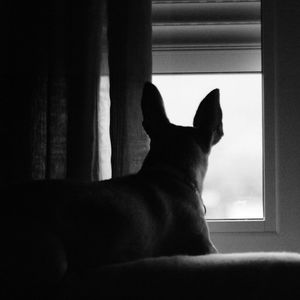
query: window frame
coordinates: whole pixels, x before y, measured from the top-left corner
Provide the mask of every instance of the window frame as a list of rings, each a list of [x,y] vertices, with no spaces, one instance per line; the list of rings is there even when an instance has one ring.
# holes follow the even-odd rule
[[[263,46],[261,50],[256,47],[244,49],[242,47],[235,49],[230,48],[226,49],[201,49],[198,47],[177,47],[161,47],[154,44],[153,51],[153,74],[186,74],[197,73],[201,74],[206,73],[241,73],[262,72],[262,110],[263,114],[262,118],[263,130],[263,191],[264,219],[244,219],[208,220],[209,228],[212,233],[249,233],[253,232],[260,233],[278,233],[279,229],[278,222],[278,203],[276,189],[276,171],[277,167],[276,162],[275,116],[276,110],[274,99],[275,93],[274,78],[275,74],[274,53],[274,46],[275,40],[274,35],[266,33],[275,32],[275,23],[273,19],[274,13],[274,4],[261,0],[261,38]],[[255,64],[247,63],[239,63],[247,60],[242,57],[252,57]],[[152,2],[171,6],[173,2],[167,1],[157,1]],[[195,1],[177,1],[174,3],[185,2],[197,2]],[[223,59],[226,54],[226,60]],[[165,26],[161,24],[158,26]],[[226,63],[220,64],[225,61]]]

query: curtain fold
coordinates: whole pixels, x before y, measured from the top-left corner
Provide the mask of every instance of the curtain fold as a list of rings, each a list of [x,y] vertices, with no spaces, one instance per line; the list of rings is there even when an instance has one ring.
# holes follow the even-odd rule
[[[100,84],[107,81],[108,72],[103,67],[107,51],[105,43],[106,25],[109,32],[109,67],[111,103],[111,116],[112,164],[114,176],[121,175],[134,171],[139,167],[147,149],[147,140],[141,125],[140,99],[144,80],[151,80],[151,1],[128,0],[124,1],[109,1],[99,0],[74,1],[70,0],[51,0],[44,1],[30,0],[21,2],[16,5],[8,1],[3,9],[8,17],[4,19],[9,25],[4,30],[6,52],[2,56],[3,66],[1,70],[2,98],[0,129],[1,151],[0,183],[6,183],[25,180],[63,178],[88,181],[101,179],[103,159],[99,159],[103,147],[100,143],[109,143],[99,130],[105,122],[109,122],[109,115],[106,120],[101,99],[109,100],[107,85]],[[110,157],[106,156],[106,166]],[[103,119],[99,122],[99,114]]]
[[[143,86],[145,81],[150,81],[152,72],[152,47],[151,4],[151,0],[140,1],[130,0],[120,2],[112,1],[108,2],[108,14],[109,18],[108,29],[110,79],[111,113],[111,119],[110,128],[112,148],[112,176],[116,177],[136,172],[140,167],[148,149],[148,139],[142,127],[142,116],[140,104]]]
[[[98,134],[98,113],[97,115],[100,91],[101,61],[102,39],[104,23],[105,9],[104,1],[88,0],[83,0],[70,3],[71,11],[70,45],[71,47],[70,51],[68,71],[70,72],[68,85],[69,87],[68,116],[67,165],[67,178],[83,180],[90,179],[96,181],[99,167],[98,158],[98,145],[99,141]]]

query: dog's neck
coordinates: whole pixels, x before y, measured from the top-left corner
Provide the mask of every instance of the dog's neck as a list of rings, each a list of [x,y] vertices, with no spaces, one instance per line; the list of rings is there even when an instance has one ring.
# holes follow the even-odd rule
[[[182,169],[165,163],[154,163],[149,160],[151,159],[146,159],[139,173],[146,174],[152,173],[155,174],[161,174],[167,178],[171,178],[179,180],[190,188],[195,192],[201,195],[202,191],[203,180],[204,176],[203,171],[195,168],[191,169],[187,168]]]

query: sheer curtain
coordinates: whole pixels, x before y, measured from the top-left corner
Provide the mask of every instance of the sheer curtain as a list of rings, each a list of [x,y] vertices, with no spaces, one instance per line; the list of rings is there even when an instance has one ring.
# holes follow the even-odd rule
[[[1,74],[3,105],[1,111],[0,133],[2,146],[0,152],[1,162],[0,179],[1,183],[38,179],[64,178],[88,181],[110,177],[110,150],[108,134],[111,138],[112,168],[113,176],[123,175],[138,169],[147,149],[147,139],[142,129],[141,121],[140,98],[144,81],[151,79],[151,0],[139,1],[135,0],[115,1],[85,0],[80,1],[62,0],[40,1],[30,0],[14,6],[9,2],[5,8],[7,12],[5,21],[10,25],[5,28],[5,47],[7,51],[2,57],[4,62]],[[108,31],[108,46],[106,39],[106,31]]]

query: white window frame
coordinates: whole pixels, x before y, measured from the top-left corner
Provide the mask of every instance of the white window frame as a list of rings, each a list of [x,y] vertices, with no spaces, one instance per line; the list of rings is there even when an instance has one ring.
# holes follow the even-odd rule
[[[193,32],[189,38],[189,42],[185,44],[176,43],[173,48],[171,43],[164,44],[157,43],[153,45],[153,74],[180,74],[203,73],[241,73],[262,72],[263,84],[263,165],[263,189],[264,219],[238,220],[208,220],[210,230],[213,234],[224,233],[236,233],[240,232],[245,233],[277,234],[279,229],[278,226],[278,204],[276,190],[276,145],[275,134],[274,73],[274,36],[266,33],[275,32],[275,28],[273,20],[274,6],[273,1],[261,0],[261,6],[262,26],[261,30],[262,46],[262,50],[253,43],[246,48],[242,46],[233,48],[228,41],[228,36],[226,41],[217,45],[200,46],[193,42]],[[206,1],[169,1],[155,0],[152,4],[168,9],[174,4],[178,6],[180,3],[193,4],[201,2],[217,2],[208,0]],[[168,24],[158,24],[158,27],[153,29],[155,35],[161,34],[158,40],[163,41],[164,30],[162,26],[168,26]],[[183,25],[182,33],[189,35],[188,26]],[[218,3],[229,3],[237,1],[223,0]],[[253,3],[258,1],[246,0],[241,1],[246,2]],[[225,47],[227,42],[230,47]],[[195,31],[191,25],[192,32]]]

